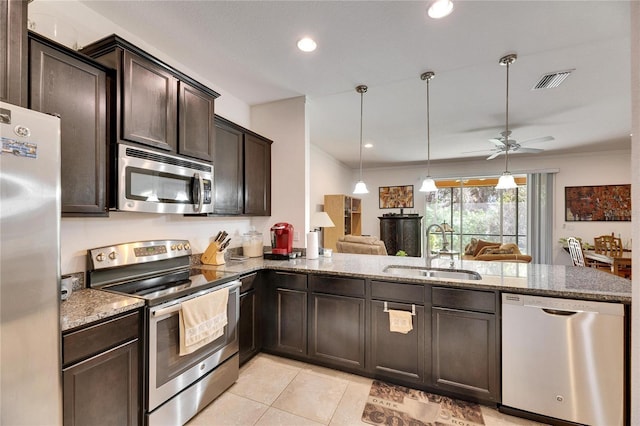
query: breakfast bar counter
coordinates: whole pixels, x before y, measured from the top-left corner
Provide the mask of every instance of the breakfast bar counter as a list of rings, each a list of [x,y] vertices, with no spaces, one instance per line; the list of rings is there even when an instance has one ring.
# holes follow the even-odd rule
[[[471,280],[418,277],[408,272],[404,275],[401,268],[394,268],[394,273],[384,272],[385,267],[398,266],[428,269],[424,258],[368,255],[334,253],[331,257],[321,257],[313,260],[302,258],[280,261],[253,258],[242,262],[231,261],[221,266],[198,265],[201,269],[214,268],[236,273],[241,275],[264,269],[373,279],[398,282],[422,284],[427,283],[458,287],[505,291],[533,295],[624,303],[631,304],[631,281],[593,268],[543,264],[454,260],[453,269],[473,271],[481,275],[481,280]],[[451,260],[447,259],[434,259],[430,269],[436,268],[449,269]]]

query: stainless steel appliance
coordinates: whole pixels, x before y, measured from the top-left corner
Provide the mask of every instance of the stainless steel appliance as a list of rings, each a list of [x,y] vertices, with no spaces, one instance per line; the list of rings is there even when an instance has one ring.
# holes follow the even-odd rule
[[[141,298],[146,301],[145,318],[145,351],[144,404],[146,425],[182,425],[222,393],[237,380],[239,372],[238,339],[239,299],[240,283],[236,274],[190,267],[191,247],[187,240],[159,240],[122,244],[89,250],[89,267],[88,280],[91,287]],[[228,287],[227,323],[221,336],[192,353],[180,356],[179,331],[179,313],[183,302],[223,289]]]
[[[625,374],[624,349],[624,309],[622,304],[552,298],[511,294],[502,294],[502,404],[508,407],[576,423],[592,425],[622,425],[624,421],[624,378]]]
[[[62,424],[61,346],[59,305],[60,301],[60,120],[55,117],[0,102],[0,136],[2,147],[0,154],[0,411],[0,425],[31,424]]]
[[[115,210],[160,213],[192,214],[203,213],[213,213],[212,191],[213,185],[213,164],[167,154],[121,143],[117,145],[118,155],[116,160],[117,168],[117,190],[115,204]]]

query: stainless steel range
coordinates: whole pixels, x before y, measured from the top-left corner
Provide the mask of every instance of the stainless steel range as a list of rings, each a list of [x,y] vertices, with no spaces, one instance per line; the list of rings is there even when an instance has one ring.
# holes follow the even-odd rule
[[[237,323],[239,318],[239,295],[240,283],[236,274],[190,267],[191,247],[187,240],[157,240],[122,244],[91,249],[88,254],[89,267],[88,280],[90,287],[140,298],[146,301],[145,316],[144,416],[146,425],[182,425],[222,393],[237,380],[239,368]],[[226,324],[221,335],[195,351],[185,355],[180,356],[180,313],[183,303],[228,288],[228,300],[226,308]]]

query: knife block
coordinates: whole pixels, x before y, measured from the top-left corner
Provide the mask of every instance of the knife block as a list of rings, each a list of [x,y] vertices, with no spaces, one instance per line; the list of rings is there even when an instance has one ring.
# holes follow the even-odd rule
[[[211,242],[201,257],[201,261],[203,264],[214,265],[221,265],[225,264],[225,254],[227,250],[219,251],[221,245],[217,242]]]

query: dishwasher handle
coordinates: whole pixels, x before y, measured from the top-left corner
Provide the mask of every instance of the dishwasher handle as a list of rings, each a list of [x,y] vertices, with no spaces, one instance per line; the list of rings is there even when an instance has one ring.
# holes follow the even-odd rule
[[[575,311],[555,310],[557,309],[542,308],[542,311],[546,313],[551,315],[562,316],[571,316],[576,314],[579,313]]]

